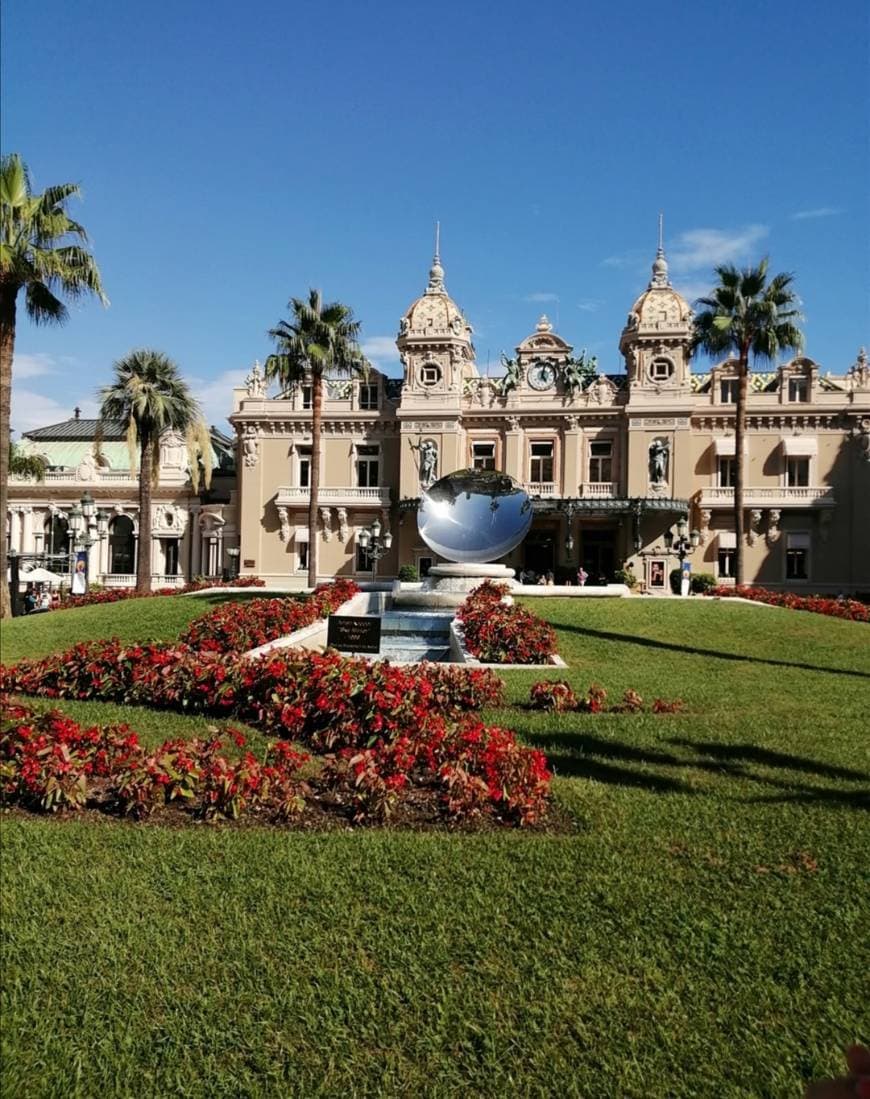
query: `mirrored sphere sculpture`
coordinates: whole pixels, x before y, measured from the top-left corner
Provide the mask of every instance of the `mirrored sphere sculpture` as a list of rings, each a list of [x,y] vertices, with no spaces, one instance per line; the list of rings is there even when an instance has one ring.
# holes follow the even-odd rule
[[[426,544],[436,553],[450,561],[460,563],[495,561],[515,548],[527,534],[532,520],[531,501],[525,492],[512,477],[501,472],[466,469],[444,476],[422,494],[417,517],[419,533]]]

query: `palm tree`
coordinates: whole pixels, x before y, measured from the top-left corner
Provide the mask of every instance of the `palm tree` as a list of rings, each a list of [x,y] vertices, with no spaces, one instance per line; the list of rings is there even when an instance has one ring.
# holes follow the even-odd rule
[[[137,457],[139,462],[139,528],[136,591],[149,592],[151,584],[151,509],[152,491],[158,482],[161,437],[168,431],[177,431],[186,438],[194,491],[199,487],[199,455],[204,459],[206,488],[210,479],[208,431],[197,403],[178,371],[177,365],[163,353],[149,349],[137,349],[114,364],[115,378],[112,384],[101,389],[101,418],[126,424],[131,469],[135,469]]]
[[[67,318],[67,309],[58,293],[72,299],[91,292],[107,305],[96,261],[83,245],[87,242],[86,230],[66,213],[68,198],[81,196],[77,184],[67,183],[48,188],[41,194],[33,194],[27,169],[17,152],[0,159],[0,618],[11,616],[9,592],[5,579],[7,571],[7,519],[12,368],[16,326],[16,305],[19,291],[25,289],[25,310],[35,324],[49,323],[62,324]]]
[[[735,352],[739,383],[736,406],[734,516],[736,541],[735,574],[737,586],[744,583],[743,543],[744,525],[745,457],[744,453],[750,354],[757,360],[774,361],[779,353],[788,350],[799,352],[803,345],[803,336],[796,324],[803,319],[798,309],[799,301],[792,287],[793,274],[781,273],[767,280],[768,259],[764,258],[757,266],[740,270],[730,264],[719,266],[714,270],[719,282],[708,297],[699,298],[695,305],[703,307],[695,316],[692,343],[693,353],[699,350],[713,356]]]
[[[317,583],[317,540],[315,536],[318,509],[323,379],[328,376],[368,375],[368,365],[361,352],[358,342],[360,323],[354,320],[352,309],[338,302],[324,304],[320,290],[310,289],[308,302],[292,297],[287,305],[292,313],[292,321],[279,321],[278,325],[269,331],[269,336],[276,341],[278,352],[268,357],[265,364],[266,378],[277,379],[283,390],[309,379],[312,389],[312,448],[310,472],[308,575],[308,586],[314,588]]]

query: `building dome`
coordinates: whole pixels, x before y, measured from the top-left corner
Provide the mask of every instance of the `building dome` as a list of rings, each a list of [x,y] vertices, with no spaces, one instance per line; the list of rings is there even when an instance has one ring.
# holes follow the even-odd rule
[[[472,330],[458,306],[447,293],[444,281],[444,273],[436,243],[436,250],[430,270],[428,283],[423,295],[412,303],[400,321],[400,337],[440,337],[459,338],[470,343]]]
[[[652,268],[652,276],[646,289],[634,303],[628,316],[627,329],[654,329],[681,328],[691,323],[692,310],[685,298],[673,289],[669,280],[668,265],[662,245],[660,243]]]

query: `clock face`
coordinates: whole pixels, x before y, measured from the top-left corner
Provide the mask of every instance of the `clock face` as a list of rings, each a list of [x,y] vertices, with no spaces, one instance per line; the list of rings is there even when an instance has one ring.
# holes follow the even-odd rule
[[[538,362],[530,366],[527,373],[527,379],[529,386],[537,390],[546,390],[554,385],[556,378],[556,371],[552,364],[545,362]]]

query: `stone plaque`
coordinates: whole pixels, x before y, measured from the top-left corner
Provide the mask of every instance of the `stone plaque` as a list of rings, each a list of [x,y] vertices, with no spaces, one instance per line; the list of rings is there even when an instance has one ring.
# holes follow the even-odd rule
[[[380,650],[381,624],[381,617],[329,615],[327,641],[328,646],[343,652],[378,654]]]

